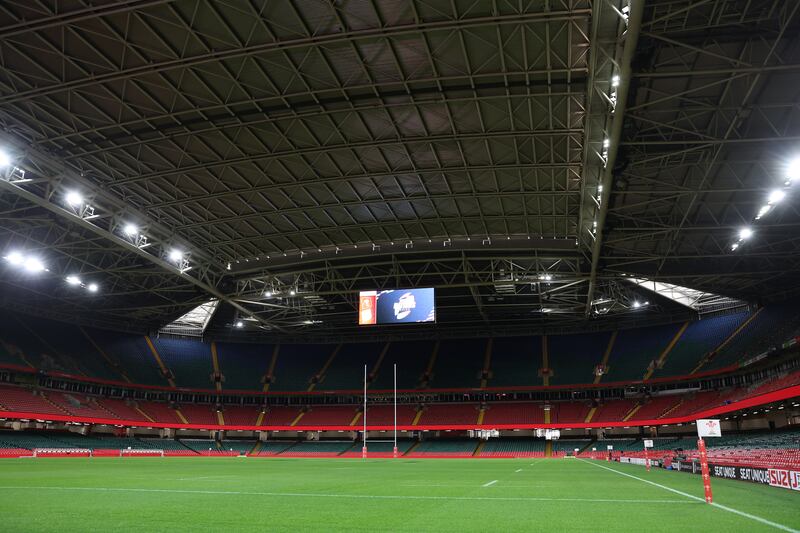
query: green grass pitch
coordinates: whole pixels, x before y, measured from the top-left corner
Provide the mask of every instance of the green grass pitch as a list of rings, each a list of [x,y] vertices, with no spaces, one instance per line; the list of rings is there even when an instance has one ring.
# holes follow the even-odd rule
[[[134,531],[139,533],[154,531],[519,531],[682,531],[792,531],[800,529],[800,492],[735,481],[712,479],[715,502],[727,507],[711,506],[686,496],[703,497],[700,476],[620,464],[569,459],[485,460],[434,459],[400,460],[241,458],[123,458],[59,459],[0,459],[0,530],[7,533],[23,531]]]

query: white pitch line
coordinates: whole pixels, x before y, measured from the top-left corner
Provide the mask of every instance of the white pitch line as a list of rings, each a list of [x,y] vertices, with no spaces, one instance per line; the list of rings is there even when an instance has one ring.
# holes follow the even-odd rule
[[[710,505],[717,508],[755,521],[781,530],[796,533],[800,533],[800,531],[784,525],[774,522],[768,520],[727,506],[716,503],[711,503]],[[604,466],[581,459],[584,462],[588,462],[592,465],[618,474],[627,477],[641,481],[660,488],[692,499],[701,502],[705,503],[705,499],[661,484]]]
[[[517,469],[515,472],[517,473],[522,472],[522,469]]]
[[[481,485],[484,487],[488,487],[496,483],[497,483],[498,480],[493,480],[489,482],[486,482],[488,483]]]
[[[0,486],[0,490],[39,490],[113,492],[162,493],[216,495],[292,497],[359,499],[437,500],[490,501],[496,500],[503,501],[569,502],[602,503],[637,503],[690,504],[694,505],[698,502],[683,500],[651,499],[613,499],[567,498],[523,497],[435,496],[393,495],[343,494],[321,493],[292,493],[270,492],[230,491],[167,489],[103,487],[70,487],[48,486]]]

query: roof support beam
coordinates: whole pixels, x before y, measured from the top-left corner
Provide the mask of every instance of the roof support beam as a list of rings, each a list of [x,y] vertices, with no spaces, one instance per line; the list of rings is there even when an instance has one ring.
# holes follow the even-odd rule
[[[608,135],[609,143],[607,158],[605,167],[601,177],[601,184],[603,188],[601,195],[601,200],[597,215],[597,230],[592,250],[591,268],[589,278],[589,285],[585,311],[588,316],[591,312],[591,305],[596,287],[597,272],[603,243],[603,237],[613,179],[613,172],[622,135],[622,129],[632,73],[631,64],[636,48],[640,31],[644,9],[644,0],[632,0],[631,6],[621,59],[619,65],[620,84],[611,127]]]

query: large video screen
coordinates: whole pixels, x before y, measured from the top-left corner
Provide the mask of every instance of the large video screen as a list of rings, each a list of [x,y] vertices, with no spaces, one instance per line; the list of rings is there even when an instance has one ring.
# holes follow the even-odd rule
[[[359,299],[359,325],[375,325],[436,322],[435,297],[433,288],[423,288],[421,289],[406,289],[379,291],[361,291]]]

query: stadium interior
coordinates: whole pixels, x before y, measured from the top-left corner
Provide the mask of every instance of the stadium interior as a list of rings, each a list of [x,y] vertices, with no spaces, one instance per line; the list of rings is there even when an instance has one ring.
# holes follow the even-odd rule
[[[0,470],[39,464],[39,459],[92,457],[127,465],[120,457],[182,458],[177,464],[242,457],[301,471],[316,457],[334,465],[410,459],[463,459],[464,468],[503,468],[503,464],[593,465],[635,479],[651,468],[696,471],[710,462],[721,488],[731,527],[800,530],[800,514],[766,518],[735,493],[743,479],[800,491],[800,2],[777,0],[241,0],[7,1],[0,4]],[[407,530],[485,530],[480,524],[454,521],[411,526]],[[670,473],[649,484],[702,501],[669,485],[693,477]],[[699,421],[718,420],[722,436],[698,441]],[[53,527],[19,519],[8,531],[48,531]],[[250,495],[293,496],[266,484]],[[491,473],[480,489],[502,487],[502,475]],[[542,494],[522,491],[513,498],[544,502]],[[521,522],[496,523],[499,530],[524,529]],[[798,509],[796,491],[780,501]],[[424,498],[412,492],[380,498]],[[352,528],[343,518],[330,529]],[[387,523],[374,529],[406,530]]]

